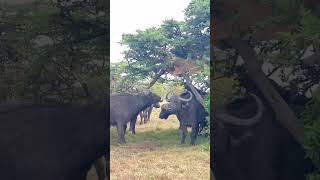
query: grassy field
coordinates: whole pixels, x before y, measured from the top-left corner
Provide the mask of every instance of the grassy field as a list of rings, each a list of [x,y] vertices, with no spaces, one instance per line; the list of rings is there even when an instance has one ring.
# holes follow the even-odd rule
[[[111,128],[111,158],[110,162],[111,176],[110,174],[112,180],[179,180],[205,180],[209,179],[210,174],[210,153],[208,147],[208,140],[203,137],[198,137],[197,144],[196,146],[190,146],[190,130],[189,128],[186,144],[181,146],[180,141],[180,137],[179,122],[175,116],[171,116],[166,120],[162,120],[158,118],[160,109],[154,109],[154,110],[151,116],[151,121],[146,124],[140,125],[140,119],[138,119],[136,127],[136,135],[132,135],[131,132],[127,131],[126,136],[127,145],[117,145],[117,133],[116,128]]]

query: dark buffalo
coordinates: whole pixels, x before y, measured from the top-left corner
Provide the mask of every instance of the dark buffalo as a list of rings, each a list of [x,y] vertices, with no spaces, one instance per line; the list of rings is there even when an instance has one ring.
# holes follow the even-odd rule
[[[105,165],[106,161],[105,163],[104,158],[102,158],[98,159],[94,164],[94,167],[96,171],[97,177],[98,175],[98,180],[106,180],[107,175],[106,174],[106,163]]]
[[[139,114],[141,121],[140,120],[140,125],[143,124],[147,123],[150,119],[151,114],[153,109],[153,107],[158,108],[160,108],[160,104],[159,102],[155,104],[153,104],[140,112]],[[135,127],[137,118],[133,118],[130,122],[130,131],[133,133],[131,134],[135,134]]]
[[[110,118],[111,125],[115,125],[117,127],[118,135],[118,143],[123,144],[125,143],[125,132],[127,127],[127,123],[136,119],[137,115],[143,110],[153,104],[160,102],[161,98],[153,93],[149,91],[135,95],[124,93],[111,95],[110,103],[111,107],[111,120]],[[133,129],[136,123],[133,123]]]
[[[305,159],[305,154],[303,149],[283,127],[275,121],[274,113],[267,107],[263,103],[260,98],[253,94],[244,98],[237,99],[221,107],[216,107],[213,115],[215,117],[213,123],[214,128],[213,133],[213,165],[215,176],[217,180],[287,180],[300,180],[305,179],[305,175],[311,166],[311,162]]]
[[[203,127],[205,123],[206,112],[205,111],[201,104],[195,99],[197,98],[193,98],[193,94],[189,91],[186,90],[185,92],[178,96],[173,96],[168,99],[168,93],[166,96],[168,103],[161,106],[161,111],[159,117],[159,118],[163,119],[167,119],[170,115],[175,114],[180,122],[181,136],[181,143],[185,144],[185,140],[187,132],[187,127],[191,127],[192,131],[190,135],[191,139],[191,145],[195,145],[196,139],[199,131],[199,127]]]
[[[87,173],[93,163],[105,154],[109,145],[109,123],[107,115],[109,108],[104,105],[88,105],[84,106],[76,105],[24,105],[26,106],[15,107],[4,110],[0,110],[0,161],[1,179],[12,180],[86,180]]]
[[[141,112],[140,112],[139,116],[140,114],[140,120],[141,118],[140,124],[141,124],[145,123],[144,124],[149,121],[150,121],[150,118],[153,108],[160,108],[160,103],[155,103],[157,104],[152,104],[151,106],[146,108],[146,109]]]

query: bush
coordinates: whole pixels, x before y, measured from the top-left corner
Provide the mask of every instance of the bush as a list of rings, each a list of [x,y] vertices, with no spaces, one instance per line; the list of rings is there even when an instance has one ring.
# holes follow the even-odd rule
[[[210,138],[210,93],[204,97],[204,99],[205,109],[208,114],[208,115],[205,120],[206,120],[206,125],[202,130],[200,133],[200,135],[202,135],[208,138]]]

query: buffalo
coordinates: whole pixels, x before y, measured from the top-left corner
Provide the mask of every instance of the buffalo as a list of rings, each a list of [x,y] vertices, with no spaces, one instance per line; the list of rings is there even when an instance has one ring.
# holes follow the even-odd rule
[[[151,106],[146,108],[146,109],[141,112],[140,112],[139,116],[140,114],[140,120],[141,118],[140,124],[144,124],[149,121],[150,121],[150,118],[153,108],[160,108],[160,103],[155,103],[157,104],[152,104]]]
[[[178,96],[176,95],[169,98],[168,99],[168,94],[166,95],[166,99],[168,103],[162,105],[161,107],[161,111],[159,117],[159,118],[164,119],[166,119],[171,115],[175,114],[180,122],[181,136],[181,143],[184,144],[185,142],[186,137],[187,133],[187,127],[191,127],[192,131],[190,135],[191,139],[191,145],[195,145],[196,139],[199,132],[199,128],[204,126],[205,125],[205,121],[206,113],[204,107],[195,99],[197,98],[193,98],[193,93],[188,90],[185,90],[182,94]]]
[[[150,121],[150,117],[153,109],[153,107],[158,108],[160,108],[160,103],[155,103],[157,104],[153,104],[145,109],[139,113],[140,119],[141,119],[140,124],[140,125],[143,124],[148,123],[146,122]],[[136,120],[138,119],[134,118],[130,121],[130,129],[133,135],[134,133],[135,135],[135,128]]]
[[[286,129],[281,126],[275,119],[275,115],[270,107],[264,105],[263,101],[254,94],[249,94],[251,95],[236,99],[220,107],[215,107],[213,115],[214,116],[213,127],[213,167],[216,179],[221,180],[282,180],[286,179],[295,180],[300,180],[305,179],[305,174],[312,169],[312,164],[310,160],[305,158],[305,153],[303,149],[293,138]]]
[[[127,123],[133,121],[141,111],[148,107],[152,105],[160,102],[161,98],[155,94],[149,91],[145,91],[143,92],[135,95],[126,93],[115,94],[111,95],[110,103],[111,107],[110,121],[111,125],[115,126],[117,127],[118,135],[118,143],[120,144],[124,144],[125,142],[125,132],[127,127]],[[132,123],[132,128],[135,128],[135,123]]]
[[[29,180],[86,180],[87,173],[93,163],[106,154],[109,144],[109,127],[108,114],[109,108],[104,104],[92,104],[88,105],[21,105],[4,109],[0,109],[0,161],[1,179],[12,180],[20,179]]]
[[[98,175],[98,180],[106,180],[107,177],[106,172],[106,167],[107,166],[104,164],[108,162],[104,162],[104,158],[102,158],[98,159],[94,164],[94,167],[96,171],[97,177]]]
[[[160,108],[160,103],[155,103],[157,104],[150,104],[152,105],[143,110],[139,113],[140,119],[140,125],[142,124],[146,124],[149,120],[150,122],[150,118],[153,107],[158,108]],[[135,127],[136,127],[135,125],[137,121],[137,119],[133,119],[135,120],[130,121],[130,127],[129,129],[131,130],[132,134],[136,134],[136,130]]]

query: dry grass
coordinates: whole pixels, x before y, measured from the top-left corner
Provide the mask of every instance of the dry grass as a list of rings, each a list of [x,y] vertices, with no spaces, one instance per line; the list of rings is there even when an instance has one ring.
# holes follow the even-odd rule
[[[201,145],[208,144],[207,140],[202,137],[198,137],[197,144],[196,146],[190,146],[190,135],[187,136],[187,145],[180,145],[180,138],[179,123],[175,116],[170,116],[169,120],[162,120],[158,118],[160,109],[154,109],[151,117],[151,121],[143,125],[139,125],[140,119],[137,121],[136,130],[136,136],[127,131],[126,138],[127,144],[121,146],[117,145],[117,137],[116,128],[111,128],[111,158],[110,162],[111,176],[110,174],[112,180],[153,180],[180,180],[178,179],[189,180],[193,179],[196,180],[209,179],[210,174],[210,156],[209,151],[204,149]]]

